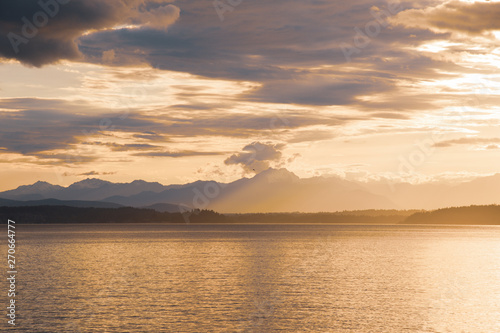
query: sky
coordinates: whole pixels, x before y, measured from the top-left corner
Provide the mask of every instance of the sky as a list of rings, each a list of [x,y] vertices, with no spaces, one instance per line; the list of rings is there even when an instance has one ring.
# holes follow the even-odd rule
[[[286,168],[301,177],[338,176],[351,180],[367,181],[384,179],[416,183],[438,181],[459,181],[500,172],[499,102],[500,98],[500,1],[416,1],[228,0],[203,1],[83,0],[3,0],[0,5],[0,191],[41,180],[65,186],[88,177],[118,182],[128,182],[139,179],[167,184],[185,183],[200,179],[226,182],[253,175],[270,167]]]

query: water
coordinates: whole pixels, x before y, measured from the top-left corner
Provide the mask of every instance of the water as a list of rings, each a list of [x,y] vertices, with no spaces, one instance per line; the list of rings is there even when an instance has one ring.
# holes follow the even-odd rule
[[[500,332],[500,228],[493,226],[401,226],[293,225],[115,225],[19,225],[17,229],[17,325],[15,330],[21,332],[452,332]],[[0,250],[7,255],[5,236]],[[5,313],[0,328],[8,328]],[[4,281],[0,286],[4,290],[8,289]]]

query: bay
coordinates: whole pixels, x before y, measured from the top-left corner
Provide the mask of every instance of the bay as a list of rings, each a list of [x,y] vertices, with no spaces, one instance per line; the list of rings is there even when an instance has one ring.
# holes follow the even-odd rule
[[[91,224],[68,225],[18,225],[16,231],[17,290],[16,301],[17,324],[15,330],[21,332],[500,332],[500,228],[496,226],[342,225],[261,225],[257,224],[231,225]],[[1,243],[2,252],[7,256],[6,236]],[[5,315],[1,327],[9,329]],[[0,286],[7,292],[8,286],[4,280]]]

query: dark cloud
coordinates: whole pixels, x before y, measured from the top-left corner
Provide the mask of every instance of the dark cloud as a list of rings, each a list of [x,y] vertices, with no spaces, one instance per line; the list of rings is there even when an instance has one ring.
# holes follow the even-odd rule
[[[149,140],[147,141],[164,142],[168,142],[169,140],[168,138],[163,135],[158,134],[154,132],[148,131],[146,131],[139,134],[134,134],[134,137],[140,139]]]
[[[349,78],[341,77],[337,79],[326,79],[315,76],[306,78],[305,77],[290,81],[274,81],[266,84],[261,88],[249,95],[248,99],[266,102],[271,102],[293,104],[318,105],[347,105],[356,103],[356,96],[366,95],[385,91],[391,89],[387,81],[370,79],[372,80]]]
[[[0,1],[0,56],[10,59],[16,59],[28,65],[39,66],[55,62],[62,59],[76,60],[82,58],[76,39],[89,31],[96,30],[109,29],[119,25],[132,24],[162,29],[174,22],[179,17],[179,9],[167,2],[161,5],[148,6],[148,2],[139,0],[119,1],[77,0],[25,0],[21,1],[13,0]]]
[[[78,176],[94,176],[105,175],[109,175],[116,174],[116,172],[103,172],[89,171],[91,172],[87,172],[78,174]],[[67,174],[66,174],[64,175],[69,175]]]
[[[18,112],[0,112],[1,125],[2,130],[0,133],[0,146],[11,152],[15,152],[23,154],[30,154],[43,151],[66,148],[78,142],[76,136],[78,129],[64,129],[68,125],[66,121],[72,118],[70,115],[62,113],[50,111],[22,111]]]
[[[58,158],[53,155],[42,155],[38,153],[59,149],[73,148],[76,144],[89,138],[104,135],[115,130],[126,132],[139,133],[147,129],[153,130],[161,126],[153,121],[141,119],[132,115],[124,119],[114,114],[86,115],[84,112],[90,105],[54,100],[28,99],[0,99],[0,108],[13,109],[21,109],[21,111],[5,112],[0,112],[0,144],[6,151],[29,155],[37,154],[41,157],[48,158]],[[73,112],[66,111],[71,109]]]
[[[253,172],[258,173],[269,168],[271,162],[278,162],[282,159],[282,154],[281,150],[286,146],[281,143],[276,144],[270,143],[252,142],[254,143],[249,144],[244,147],[242,152],[232,155],[223,162],[227,165],[241,165],[245,172]]]
[[[397,12],[412,9],[412,2],[403,1],[393,11],[385,0],[360,0],[344,3],[310,0],[299,2],[258,0],[243,3],[225,13],[222,22],[211,1],[152,1],[138,0],[120,1],[74,0],[65,5],[60,5],[60,11],[29,43],[21,45],[22,52],[15,54],[7,38],[0,42],[0,55],[37,66],[63,59],[69,59],[118,66],[148,64],[155,68],[184,72],[214,78],[257,82],[261,87],[238,97],[252,101],[309,105],[365,105],[358,97],[379,93],[396,91],[396,79],[412,81],[439,76],[437,69],[449,68],[452,64],[422,56],[418,57],[408,48],[441,36],[423,27],[405,28],[389,26],[388,18]],[[40,9],[36,0],[22,1],[4,1],[0,6],[0,31],[5,35],[12,30],[21,30],[22,16],[31,17]],[[380,32],[348,62],[339,45],[353,45],[358,29],[364,30],[371,21],[380,25]],[[400,104],[399,99],[385,102],[387,108]],[[414,103],[416,109],[433,106],[428,103]],[[363,68],[363,71],[341,70],[344,66]],[[191,109],[191,105],[181,105],[177,108]],[[376,18],[374,13],[389,13]],[[420,6],[433,2],[421,1]]]
[[[119,65],[147,63],[156,68],[186,72],[213,78],[250,81],[261,83],[261,87],[238,97],[254,101],[311,105],[357,105],[359,96],[383,92],[389,92],[395,89],[395,80],[402,74],[409,80],[417,80],[420,76],[433,77],[439,75],[435,69],[446,63],[420,56],[418,60],[406,46],[437,38],[435,33],[422,28],[408,29],[389,29],[386,22],[379,33],[352,61],[353,68],[360,64],[364,71],[333,71],[347,64],[346,59],[339,45],[343,43],[353,43],[356,34],[355,27],[363,29],[367,23],[376,20],[371,10],[375,6],[381,11],[388,11],[386,1],[369,1],[361,0],[344,4],[313,0],[291,3],[281,0],[272,2],[257,0],[237,6],[233,11],[226,13],[224,21],[220,21],[212,2],[186,1],[173,3],[181,8],[181,19],[166,32],[134,29],[107,30],[83,36],[79,40],[80,51],[85,54],[87,61],[100,62],[103,50],[116,49],[114,64]],[[409,2],[402,2],[400,10],[411,8]],[[409,66],[416,73],[415,78],[408,74]],[[419,38],[409,39],[410,34]]]

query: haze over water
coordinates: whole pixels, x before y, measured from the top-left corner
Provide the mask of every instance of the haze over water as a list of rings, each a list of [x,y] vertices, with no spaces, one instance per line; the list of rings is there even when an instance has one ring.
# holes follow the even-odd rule
[[[29,332],[275,332],[500,332],[500,228],[492,226],[358,226],[336,225],[114,225],[20,225],[17,236],[18,254],[18,331]]]

